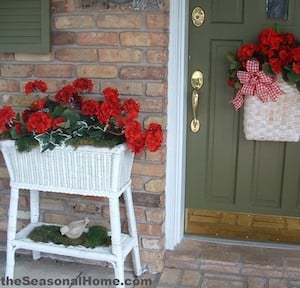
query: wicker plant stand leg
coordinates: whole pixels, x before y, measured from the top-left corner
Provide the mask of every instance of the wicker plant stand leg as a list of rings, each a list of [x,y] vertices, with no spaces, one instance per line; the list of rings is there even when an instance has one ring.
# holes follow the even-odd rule
[[[132,256],[135,274],[137,275],[141,275],[142,273],[140,257],[138,242],[138,238],[137,231],[135,216],[132,197],[131,189],[129,186],[128,189],[125,191],[124,196],[125,201],[128,224],[129,233],[134,240],[134,244],[132,252]]]
[[[109,199],[111,230],[112,254],[116,256],[116,261],[112,263],[114,267],[115,273],[115,278],[119,280],[120,283],[124,283],[124,263],[127,253],[124,254],[122,247],[121,226],[120,220],[119,199],[118,197],[114,197]],[[125,190],[124,197],[126,208],[128,222],[129,234],[132,239],[134,243],[132,249],[132,256],[134,268],[135,275],[140,276],[142,273],[139,251],[138,246],[138,239],[137,234],[135,217],[133,204],[131,191],[130,186]],[[124,285],[120,285],[120,287],[124,287]]]
[[[7,241],[7,245],[6,264],[6,277],[12,279],[14,275],[15,256],[15,252],[16,248],[13,244],[13,240],[16,238],[17,220],[18,201],[19,197],[19,189],[15,189],[11,189],[10,201],[8,217]]]
[[[37,224],[39,220],[39,191],[37,190],[30,190],[30,211],[31,223],[33,224]],[[39,251],[32,251],[32,254],[33,260],[37,260],[40,258],[41,254]]]

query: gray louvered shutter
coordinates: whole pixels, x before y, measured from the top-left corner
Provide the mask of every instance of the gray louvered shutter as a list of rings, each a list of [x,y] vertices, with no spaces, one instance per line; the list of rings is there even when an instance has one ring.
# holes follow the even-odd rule
[[[50,0],[0,0],[0,52],[32,52],[45,53],[50,51]]]

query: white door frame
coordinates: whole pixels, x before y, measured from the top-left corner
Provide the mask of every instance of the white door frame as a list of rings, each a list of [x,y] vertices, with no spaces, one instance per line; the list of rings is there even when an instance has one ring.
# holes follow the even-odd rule
[[[170,0],[169,45],[168,80],[168,98],[167,121],[167,148],[166,189],[166,211],[165,234],[166,236],[165,249],[173,249],[180,242],[184,234],[185,187],[185,165],[186,143],[186,97],[187,61],[188,1],[182,0]]]

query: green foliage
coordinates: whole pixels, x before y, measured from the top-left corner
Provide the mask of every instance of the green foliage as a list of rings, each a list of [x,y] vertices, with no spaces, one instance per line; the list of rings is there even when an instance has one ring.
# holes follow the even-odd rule
[[[61,235],[60,230],[60,226],[52,225],[42,225],[32,230],[28,237],[30,239],[36,242],[41,242],[46,243],[51,242],[55,244],[62,244],[66,246],[72,246],[81,245],[88,248],[94,248],[100,246],[109,246],[111,242],[109,237],[107,233],[107,229],[101,226],[93,226],[89,228],[88,232],[84,232],[79,238],[75,239],[69,239],[66,235]]]
[[[27,152],[31,151],[31,149],[38,146],[38,142],[33,138],[32,139],[32,135],[22,135],[22,137],[16,138],[16,146],[18,151],[21,152]]]

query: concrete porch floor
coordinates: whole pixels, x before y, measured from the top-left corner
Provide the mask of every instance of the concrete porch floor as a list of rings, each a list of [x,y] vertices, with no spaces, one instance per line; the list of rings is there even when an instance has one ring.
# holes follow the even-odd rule
[[[246,243],[240,245],[224,244],[188,239],[184,239],[174,251],[167,251],[165,257],[165,266],[163,272],[155,275],[147,273],[136,279],[131,272],[126,272],[125,278],[134,283],[125,287],[154,287],[161,288],[172,287],[226,288],[293,288],[300,287],[300,247],[276,248],[270,248],[256,247]],[[28,275],[27,281],[20,285],[9,286],[0,282],[0,287],[66,287],[70,288],[81,287],[113,287],[107,282],[101,285],[100,280],[113,279],[114,275],[112,268],[97,265],[69,262],[45,258],[34,262],[29,255],[20,254],[16,256],[15,278],[22,279]],[[55,286],[43,286],[33,282],[33,285],[28,285],[28,280],[49,279],[59,279]],[[0,278],[4,276],[5,270],[5,251],[0,253]],[[56,285],[63,279],[78,279],[76,284]]]

